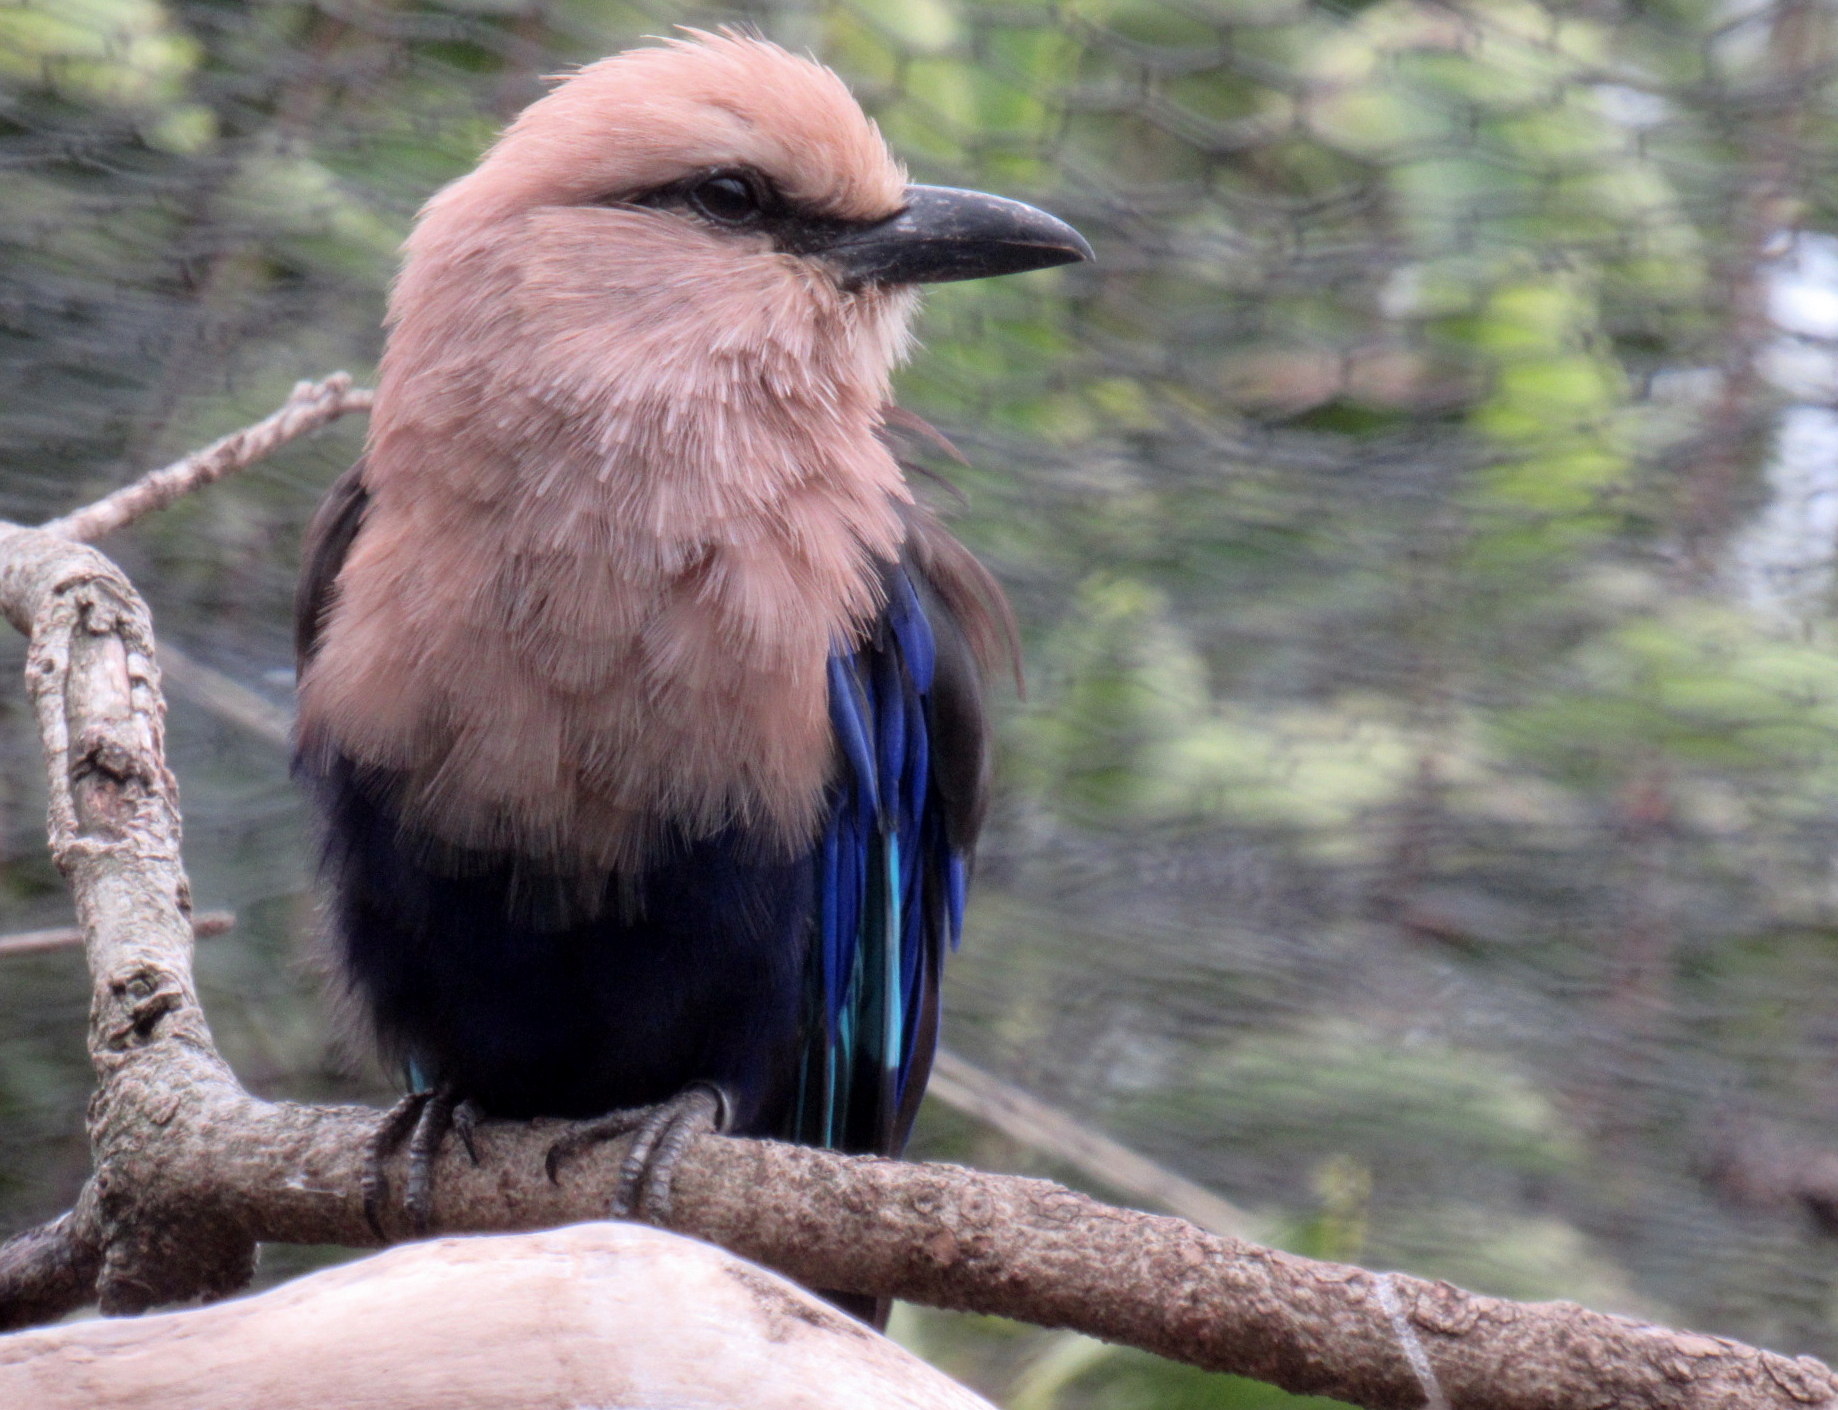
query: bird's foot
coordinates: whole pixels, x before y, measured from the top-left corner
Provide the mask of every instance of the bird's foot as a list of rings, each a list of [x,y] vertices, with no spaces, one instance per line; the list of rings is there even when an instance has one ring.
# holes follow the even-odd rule
[[[480,1163],[473,1133],[480,1113],[474,1103],[461,1097],[450,1085],[444,1084],[429,1091],[410,1094],[384,1115],[371,1139],[362,1187],[365,1216],[373,1231],[387,1241],[380,1217],[390,1197],[386,1163],[406,1144],[409,1157],[403,1207],[415,1237],[425,1237],[431,1229],[435,1161],[447,1132],[457,1134],[474,1165]]]
[[[702,1135],[722,1133],[728,1126],[732,1109],[726,1095],[712,1084],[697,1082],[666,1101],[653,1106],[625,1109],[578,1125],[551,1146],[545,1162],[550,1180],[557,1181],[561,1164],[594,1145],[629,1134],[635,1138],[620,1165],[610,1204],[612,1218],[636,1218],[665,1227],[670,1220],[673,1181],[676,1169],[691,1143]]]

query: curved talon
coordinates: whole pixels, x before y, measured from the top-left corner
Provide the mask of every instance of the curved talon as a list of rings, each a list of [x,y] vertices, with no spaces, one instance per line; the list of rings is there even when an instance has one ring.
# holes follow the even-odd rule
[[[688,1146],[698,1137],[721,1130],[729,1109],[725,1095],[711,1084],[697,1083],[652,1110],[622,1162],[610,1207],[614,1218],[640,1217],[648,1222],[663,1223],[670,1214],[675,1170]]]
[[[415,1092],[403,1098],[384,1115],[371,1139],[361,1185],[365,1219],[381,1241],[392,1241],[382,1224],[382,1212],[390,1198],[387,1162],[406,1144],[408,1149],[407,1178],[403,1207],[414,1235],[421,1238],[429,1232],[432,1210],[435,1161],[448,1129],[457,1133],[474,1165],[481,1163],[473,1132],[482,1113],[470,1099],[462,1099],[450,1085],[442,1085],[430,1091]]]
[[[621,1160],[608,1210],[613,1218],[638,1218],[661,1224],[669,1221],[675,1168],[696,1137],[726,1130],[732,1111],[726,1094],[712,1083],[694,1083],[669,1100],[654,1106],[617,1111],[575,1128],[552,1144],[545,1161],[550,1180],[557,1181],[560,1164],[594,1144],[632,1133],[632,1145]]]
[[[652,1107],[639,1107],[619,1110],[577,1126],[552,1144],[545,1158],[545,1168],[551,1183],[559,1183],[560,1165],[593,1145],[628,1134],[639,1127],[656,1108]]]
[[[362,1200],[366,1221],[379,1239],[386,1243],[390,1240],[382,1225],[381,1212],[389,1196],[389,1184],[386,1167],[388,1161],[416,1128],[432,1093],[418,1092],[404,1097],[384,1114],[369,1142],[366,1164],[361,1183]]]
[[[653,1150],[663,1130],[670,1125],[674,1115],[664,1103],[650,1109],[649,1115],[637,1128],[632,1142],[620,1164],[609,1204],[609,1212],[614,1219],[631,1219],[643,1192]]]
[[[422,1106],[409,1141],[407,1186],[404,1197],[404,1206],[415,1237],[426,1237],[431,1227],[435,1162],[445,1135],[458,1124],[457,1113],[464,1103],[453,1088],[443,1084],[428,1095]]]
[[[675,1170],[691,1144],[702,1135],[718,1132],[725,1126],[727,1104],[718,1091],[709,1102],[710,1089],[692,1090],[684,1096],[696,1096],[704,1099],[675,1113],[657,1141],[651,1164],[650,1178],[640,1188],[639,1215],[647,1221],[665,1227],[670,1223]]]
[[[461,1142],[473,1166],[478,1167],[481,1163],[475,1136],[477,1126],[483,1115],[480,1107],[469,1098],[458,1103],[452,1113],[452,1130]]]

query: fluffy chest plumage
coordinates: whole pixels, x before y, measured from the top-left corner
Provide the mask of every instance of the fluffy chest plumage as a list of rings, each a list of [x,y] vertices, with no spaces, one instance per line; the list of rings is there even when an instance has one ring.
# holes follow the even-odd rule
[[[793,849],[813,836],[834,758],[825,666],[832,647],[856,640],[878,607],[878,563],[898,554],[897,470],[879,477],[821,465],[750,511],[657,531],[669,515],[644,513],[622,482],[575,475],[571,494],[476,497],[418,494],[414,472],[375,485],[337,580],[320,647],[301,683],[302,746],[335,749],[357,763],[399,776],[403,819],[456,846],[515,849],[568,870],[632,866],[668,831],[700,837],[732,824]]]

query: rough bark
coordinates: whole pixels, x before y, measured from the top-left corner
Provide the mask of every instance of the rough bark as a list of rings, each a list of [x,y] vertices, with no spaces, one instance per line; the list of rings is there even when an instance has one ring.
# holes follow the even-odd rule
[[[51,1322],[93,1300],[102,1257],[94,1211],[81,1206],[46,1224],[16,1236],[0,1246],[0,1329]],[[85,1202],[93,1198],[93,1181],[84,1191]]]

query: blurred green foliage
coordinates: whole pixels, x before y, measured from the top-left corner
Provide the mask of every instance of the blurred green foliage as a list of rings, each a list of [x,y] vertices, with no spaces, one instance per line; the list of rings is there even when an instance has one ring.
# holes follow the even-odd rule
[[[747,21],[838,66],[919,178],[984,185],[1050,205],[1092,236],[1097,265],[936,291],[901,395],[966,450],[960,530],[1012,588],[1026,635],[1030,693],[1005,707],[1002,796],[950,997],[952,1045],[1255,1210],[1282,1245],[1534,1298],[1561,1296],[1826,1356],[1838,1351],[1832,1245],[1795,1200],[1794,1171],[1833,1140],[1838,869],[1838,666],[1830,615],[1838,469],[1838,242],[1830,5],[1396,0],[1334,6],[1291,0],[786,0],[723,11],[557,0],[0,0],[0,515],[42,519],[270,408],[297,377],[373,369],[383,291],[415,208],[558,70],[683,22]],[[310,965],[309,844],[280,759],[178,693],[171,726],[199,902],[238,910],[237,934],[200,950],[200,981],[225,1051],[258,1091],[384,1099],[387,1085],[340,1048]],[[148,595],[166,638],[284,702],[288,595],[301,523],[362,432],[345,426],[110,543]],[[84,1174],[81,966],[56,955],[7,962],[0,1025],[0,1203],[11,1226],[56,1212]],[[1044,1332],[908,1311],[900,1334],[1016,1410],[1302,1404],[1272,1391]],[[42,855],[35,744],[16,694],[0,698],[0,892],[17,927],[61,921],[65,903]],[[948,1113],[927,1111],[916,1151],[1085,1179]],[[285,1251],[271,1277],[336,1254]]]

